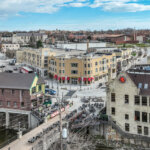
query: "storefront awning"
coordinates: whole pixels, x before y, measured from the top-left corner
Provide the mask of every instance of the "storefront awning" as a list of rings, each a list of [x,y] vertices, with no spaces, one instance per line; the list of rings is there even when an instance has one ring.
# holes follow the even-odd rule
[[[78,81],[81,81],[81,77],[80,78],[79,76]]]
[[[62,77],[63,82],[65,79],[65,77]]]
[[[91,81],[91,78],[88,78],[88,81]]]
[[[83,81],[86,81],[87,79],[88,78],[83,78]]]
[[[54,75],[54,78],[57,79],[57,75]]]

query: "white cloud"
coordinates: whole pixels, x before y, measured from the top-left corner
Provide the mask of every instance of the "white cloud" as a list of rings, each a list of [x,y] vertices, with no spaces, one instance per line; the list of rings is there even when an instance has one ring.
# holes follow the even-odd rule
[[[150,10],[150,5],[142,4],[138,2],[141,0],[0,0],[0,17],[6,17],[12,15],[17,15],[21,12],[43,13],[49,13],[47,14],[53,13],[57,11],[62,7],[83,7],[87,6],[93,8],[100,8],[105,11],[125,11],[130,12],[143,11]],[[142,0],[145,1],[147,0]]]
[[[145,11],[150,10],[150,5],[146,5],[138,3],[138,0],[95,0],[93,4],[90,5],[91,8],[95,8],[99,7],[106,11],[121,12],[119,11],[126,12],[130,12]]]
[[[83,3],[79,2],[77,3],[71,3],[67,6],[76,7],[81,7],[88,6],[90,4],[88,3]]]

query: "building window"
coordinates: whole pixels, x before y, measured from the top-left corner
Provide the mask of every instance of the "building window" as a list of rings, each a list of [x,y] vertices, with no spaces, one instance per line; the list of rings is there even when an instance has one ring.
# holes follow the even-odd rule
[[[12,90],[12,94],[15,94],[15,90]]]
[[[139,111],[135,111],[135,121],[140,121],[140,112]]]
[[[88,67],[90,67],[90,64],[88,64]]]
[[[115,102],[115,93],[111,93],[111,101],[114,102]]]
[[[95,72],[98,72],[98,68],[95,68]]]
[[[61,70],[59,70],[59,73],[61,73]]]
[[[2,106],[2,101],[0,101],[0,106]]]
[[[114,69],[112,69],[112,73],[115,73],[117,71]]]
[[[135,96],[135,105],[140,105],[140,96]]]
[[[86,68],[86,64],[84,64],[85,69]]]
[[[137,126],[137,132],[138,134],[142,134],[142,126]]]
[[[147,113],[146,112],[142,112],[142,122],[147,122]]]
[[[71,67],[78,67],[78,63],[71,63]]]
[[[149,134],[148,129],[148,127],[144,127],[144,135],[148,135]]]
[[[97,66],[97,64],[99,63],[95,62],[95,66]]]
[[[78,71],[76,70],[71,70],[71,74],[78,74]]]
[[[127,114],[125,114],[125,120],[129,120],[129,115]]]
[[[143,106],[147,106],[147,97],[142,97],[142,104]]]
[[[10,103],[11,102],[7,101],[7,106],[10,107]]]
[[[85,76],[87,72],[85,70]]]
[[[90,74],[90,71],[88,71],[88,74]]]
[[[41,91],[41,85],[39,85],[39,91]]]
[[[125,123],[125,131],[129,132],[130,131],[129,124],[127,123]]]
[[[0,90],[2,91],[2,95],[4,95],[4,89]]]
[[[144,89],[148,89],[148,84],[144,84]]]
[[[129,102],[129,95],[125,95],[125,104],[128,104]]]
[[[138,86],[138,88],[142,88],[142,83],[139,83]]]
[[[17,103],[15,101],[14,103],[14,107],[16,108],[17,107]]]
[[[24,102],[21,102],[21,107],[24,107]]]
[[[111,111],[112,115],[115,115],[115,108],[113,107],[112,106]]]

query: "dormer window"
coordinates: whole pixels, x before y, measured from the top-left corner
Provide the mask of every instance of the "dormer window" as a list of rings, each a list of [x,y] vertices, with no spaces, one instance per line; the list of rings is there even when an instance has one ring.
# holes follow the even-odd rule
[[[148,84],[144,84],[144,89],[148,89]]]
[[[139,83],[138,86],[138,88],[142,88],[142,83]]]

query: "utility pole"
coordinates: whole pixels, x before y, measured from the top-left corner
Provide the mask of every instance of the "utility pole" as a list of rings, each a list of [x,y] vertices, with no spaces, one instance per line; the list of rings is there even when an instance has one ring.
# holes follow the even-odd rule
[[[57,100],[59,105],[59,119],[60,119],[60,150],[63,150],[63,148],[62,148],[62,116],[61,116],[61,105],[62,105],[62,99],[64,98],[62,97],[62,99],[59,98],[59,88],[57,83]],[[62,96],[64,96],[62,95]]]
[[[80,92],[81,90],[81,83],[82,85],[81,81],[82,83],[81,75],[81,71],[80,74]]]

